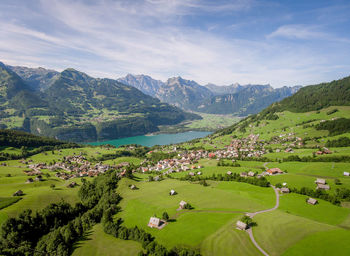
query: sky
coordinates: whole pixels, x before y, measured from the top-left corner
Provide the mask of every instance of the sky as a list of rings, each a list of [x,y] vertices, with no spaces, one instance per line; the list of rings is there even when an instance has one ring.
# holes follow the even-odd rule
[[[280,1],[236,0],[225,1],[217,0],[100,0],[0,0],[0,60],[6,64],[33,67],[43,67],[61,71],[67,68],[74,68],[95,77],[117,78],[129,74],[145,74],[163,81],[170,77],[178,76],[195,81],[201,84],[213,83],[219,85],[226,85],[234,83],[247,84],[270,84],[274,87],[315,84],[335,80],[350,75],[350,0],[330,0],[284,0]]]

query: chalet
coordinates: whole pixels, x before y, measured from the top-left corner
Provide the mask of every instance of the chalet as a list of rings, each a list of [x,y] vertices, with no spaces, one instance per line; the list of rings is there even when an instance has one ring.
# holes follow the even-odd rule
[[[159,218],[155,217],[151,217],[149,221],[148,226],[152,228],[158,228],[160,226],[161,222]]]
[[[329,190],[330,188],[330,186],[325,184],[317,184],[317,188],[315,189]]]
[[[188,203],[182,200],[179,204],[179,208],[182,209],[184,209],[187,204]]]
[[[138,188],[134,185],[131,185],[130,188],[132,190],[136,190]]]
[[[350,173],[348,172],[344,172],[343,175],[346,176],[350,176]]]
[[[175,190],[172,189],[169,194],[172,195],[176,195],[177,194]]]
[[[284,151],[287,153],[294,153],[293,149],[292,148],[288,148]]]
[[[308,198],[307,203],[313,205],[317,204],[319,202],[317,200],[312,198]]]
[[[232,172],[231,171],[227,171],[227,175],[232,175]]]
[[[66,186],[69,188],[73,188],[78,185],[77,184],[77,183],[73,181],[74,182],[72,182]]]
[[[41,175],[38,176],[34,179],[37,181],[43,181],[43,179]]]
[[[289,188],[284,187],[280,189],[281,193],[290,193],[290,192]]]
[[[202,172],[198,171],[200,172],[197,172],[197,175],[202,175]]]
[[[24,194],[22,190],[20,190],[16,191],[13,195],[14,196],[22,196]]]
[[[247,177],[247,173],[245,172],[243,172],[239,174],[241,175],[239,176],[243,177]]]
[[[248,174],[248,176],[253,177],[255,176],[255,173],[251,171],[249,171]]]
[[[242,230],[246,230],[247,228],[247,224],[241,221],[237,221],[236,225],[237,229]]]
[[[281,174],[284,172],[278,168],[272,168],[270,170],[269,168],[266,172],[270,175]]]
[[[325,185],[326,184],[326,180],[324,179],[317,178],[315,182],[316,184],[320,184]]]
[[[188,171],[190,168],[187,166],[183,166],[182,169],[184,171]]]
[[[27,179],[26,183],[29,184],[27,183],[31,183],[35,181],[31,178],[30,178],[28,179]]]

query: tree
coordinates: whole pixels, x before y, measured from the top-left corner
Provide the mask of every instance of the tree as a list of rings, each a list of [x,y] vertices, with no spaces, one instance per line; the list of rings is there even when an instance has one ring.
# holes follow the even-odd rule
[[[54,185],[56,184],[52,184],[51,183],[50,188],[54,190],[56,186]]]
[[[167,212],[164,212],[162,216],[163,219],[167,221],[169,220],[169,216]]]
[[[244,215],[241,219],[241,221],[245,223],[249,226],[252,227],[250,226],[255,226],[258,224],[252,220],[252,218],[246,215]]]

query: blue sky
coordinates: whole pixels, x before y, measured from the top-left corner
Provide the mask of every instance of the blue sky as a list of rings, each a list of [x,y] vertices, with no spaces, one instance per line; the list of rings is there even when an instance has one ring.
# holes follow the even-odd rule
[[[305,85],[334,80],[350,75],[350,1],[295,0],[271,1],[243,0],[223,1],[178,0],[119,1],[105,0],[101,1],[47,0],[1,0],[0,5],[0,61],[12,65],[52,68],[60,71],[71,66],[92,76],[115,78],[129,74],[146,74],[161,80],[178,75],[198,82],[202,84],[213,83],[220,85],[236,83],[270,84],[275,87],[295,85]]]

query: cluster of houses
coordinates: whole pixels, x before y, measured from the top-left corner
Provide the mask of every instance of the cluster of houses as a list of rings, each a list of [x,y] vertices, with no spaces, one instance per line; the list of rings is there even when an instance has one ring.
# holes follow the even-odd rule
[[[272,169],[268,169],[260,174],[256,174],[258,173],[252,171],[246,172],[241,172],[240,175],[242,177],[255,177],[260,178],[264,176],[271,175],[271,176],[274,175],[282,174],[284,173],[281,169],[277,168],[270,168]],[[232,172],[228,170],[227,175],[232,175]]]
[[[27,166],[30,170],[23,171],[29,176],[42,175],[42,169],[47,169],[52,171],[56,171],[55,176],[62,179],[67,180],[71,178],[82,177],[93,177],[105,172],[112,168],[112,167],[116,168],[119,166],[111,166],[107,164],[102,164],[101,162],[96,164],[92,164],[82,155],[65,156],[63,162],[58,162],[52,165],[47,165],[49,164],[43,163],[31,164]]]
[[[332,154],[332,150],[331,152],[328,148],[324,147],[323,149],[315,152],[316,156],[317,155]]]

